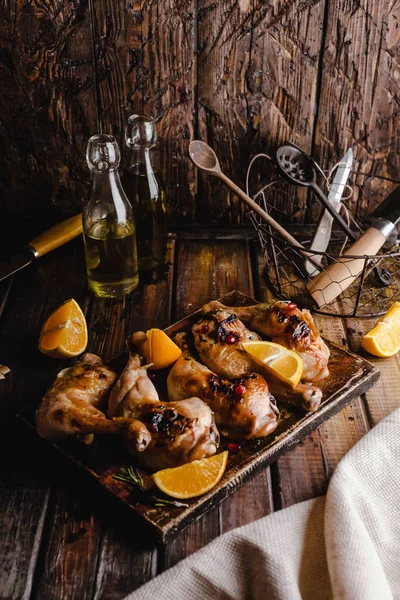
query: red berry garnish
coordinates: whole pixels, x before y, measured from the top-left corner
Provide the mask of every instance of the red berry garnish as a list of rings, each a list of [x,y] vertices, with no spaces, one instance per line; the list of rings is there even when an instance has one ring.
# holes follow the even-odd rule
[[[297,304],[293,302],[289,302],[287,306],[288,309],[291,310],[295,310],[297,308]]]
[[[238,454],[239,453],[241,449],[239,445],[234,443],[229,443],[228,446],[227,445],[229,451],[234,454]]]
[[[204,334],[208,333],[209,329],[209,326],[206,324],[205,324],[200,327],[200,331],[203,335]]]
[[[236,386],[234,390],[235,395],[237,395],[241,396],[246,392],[246,388],[242,385],[240,384]]]
[[[230,334],[228,335],[227,336],[225,340],[227,344],[233,344],[237,342],[237,339],[235,335]]]

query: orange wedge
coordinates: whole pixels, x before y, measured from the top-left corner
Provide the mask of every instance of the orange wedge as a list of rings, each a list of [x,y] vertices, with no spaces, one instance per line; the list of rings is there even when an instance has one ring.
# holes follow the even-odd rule
[[[78,356],[86,350],[88,336],[85,317],[80,307],[74,299],[70,299],[65,302],[54,312],[49,317],[42,328],[39,341],[39,350],[45,354],[57,358],[68,358]]]
[[[301,357],[295,352],[279,344],[266,341],[250,341],[242,343],[243,347],[255,362],[263,367],[278,378],[294,387],[298,384],[301,379],[303,370],[303,363]]]
[[[151,370],[156,370],[166,368],[172,365],[180,356],[182,352],[180,348],[171,340],[165,332],[159,329],[154,328],[147,331],[146,333],[148,340],[148,345],[146,345],[146,350],[147,354],[146,358],[149,363],[152,363]]]
[[[153,474],[153,479],[158,488],[167,495],[179,499],[186,499],[199,496],[211,490],[221,479],[226,468],[228,456],[228,450],[219,454],[199,460],[196,460],[179,467],[165,469]]]
[[[377,322],[373,329],[363,337],[361,345],[366,351],[375,356],[380,357],[389,357],[395,355],[400,349],[400,302],[395,302],[389,309]]]

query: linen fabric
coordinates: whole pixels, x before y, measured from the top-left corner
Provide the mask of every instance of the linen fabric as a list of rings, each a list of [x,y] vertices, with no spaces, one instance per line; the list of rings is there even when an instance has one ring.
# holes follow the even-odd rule
[[[326,496],[292,506],[222,535],[205,547],[127,596],[125,600],[205,600],[209,599],[322,600],[333,598],[343,600],[379,600],[400,599],[400,408],[378,424],[351,449],[338,465],[331,479]]]

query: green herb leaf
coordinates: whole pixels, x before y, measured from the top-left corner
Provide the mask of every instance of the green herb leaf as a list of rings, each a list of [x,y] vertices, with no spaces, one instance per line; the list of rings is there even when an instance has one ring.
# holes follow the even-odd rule
[[[130,466],[127,468],[122,468],[119,473],[113,476],[113,478],[133,485],[136,485],[144,490],[144,483],[142,478],[138,471],[137,471]]]
[[[170,500],[163,498],[155,496],[153,496],[148,499],[151,499],[156,507],[170,506],[181,507],[186,507],[190,506],[186,503],[184,503],[174,500]]]
[[[155,496],[150,495],[145,488],[144,485],[143,479],[138,471],[131,466],[127,468],[123,468],[116,474],[112,478],[137,487],[146,500],[151,503],[156,507],[172,506],[177,507],[188,507],[188,504]]]

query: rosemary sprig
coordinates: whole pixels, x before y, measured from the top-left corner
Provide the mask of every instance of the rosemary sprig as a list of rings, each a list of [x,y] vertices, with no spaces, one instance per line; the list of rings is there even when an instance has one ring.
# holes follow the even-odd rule
[[[114,475],[113,478],[130,484],[139,486],[144,491],[144,483],[140,473],[131,466],[127,468],[122,468],[117,475]]]
[[[181,507],[187,507],[190,506],[186,503],[181,502],[174,500],[174,501],[163,498],[156,496],[149,496],[149,499],[153,502],[156,507],[170,506]]]
[[[145,490],[143,479],[138,471],[131,466],[122,469],[112,477],[115,479],[131,485],[136,486],[145,497],[149,501],[156,507],[172,506],[177,507],[188,507],[188,504],[156,496],[150,495],[146,489]]]

